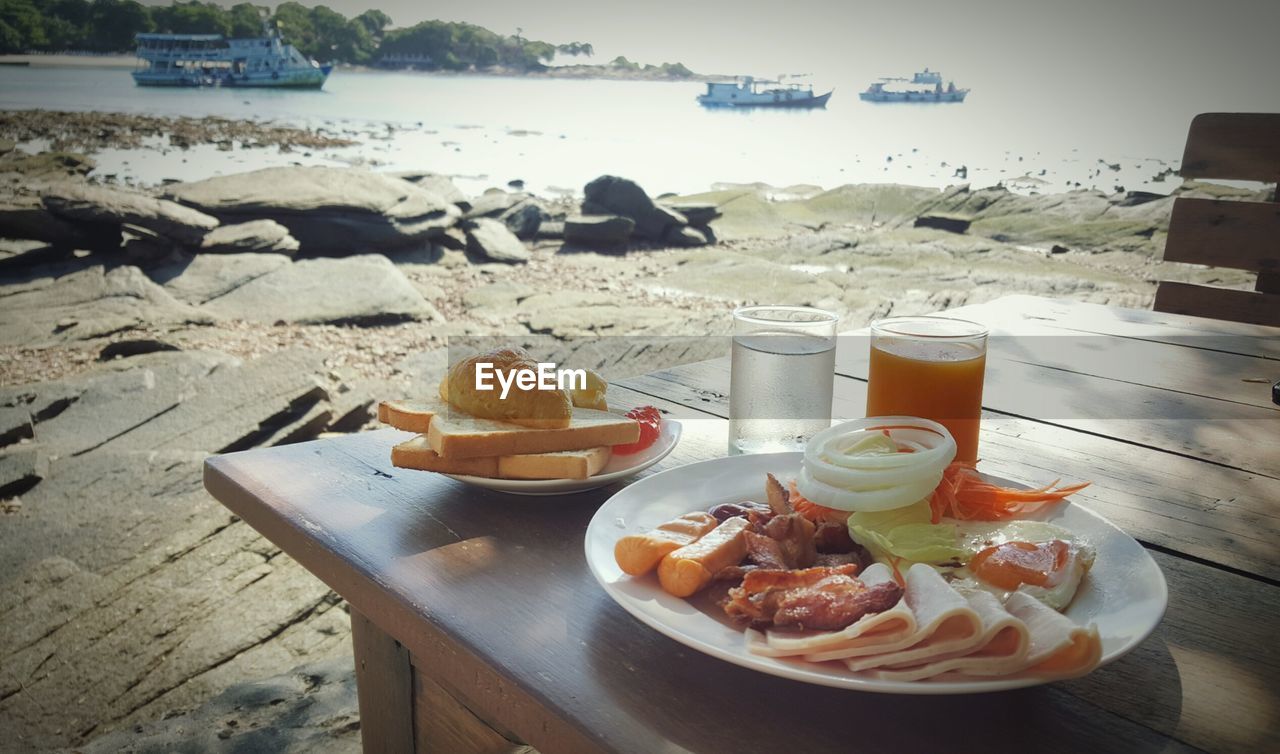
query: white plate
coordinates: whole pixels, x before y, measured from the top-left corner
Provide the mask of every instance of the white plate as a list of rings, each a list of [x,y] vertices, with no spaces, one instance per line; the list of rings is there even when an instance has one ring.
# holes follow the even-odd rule
[[[772,472],[783,482],[794,477],[800,468],[802,453],[776,453],[722,458],[679,467],[650,476],[616,493],[598,509],[587,529],[585,541],[586,560],[594,577],[616,602],[641,621],[678,642],[718,658],[768,674],[821,685],[883,693],[950,694],[996,691],[1040,684],[1042,679],[1024,676],[956,681],[880,681],[849,671],[838,664],[755,656],[746,650],[742,629],[709,604],[691,602],[664,593],[653,575],[634,579],[619,570],[613,555],[615,541],[627,534],[646,530],[682,514],[725,502],[763,500],[765,473]],[[1070,529],[1096,548],[1098,558],[1066,613],[1079,624],[1096,623],[1101,637],[1104,665],[1138,646],[1160,622],[1167,604],[1167,585],[1157,565],[1141,545],[1097,514],[1068,502],[1036,517]]]
[[[671,452],[680,438],[682,427],[679,421],[664,416],[659,437],[651,446],[635,454],[623,455],[614,454],[600,472],[586,479],[524,480],[494,479],[467,475],[444,474],[456,480],[483,488],[507,493],[538,496],[575,493],[595,489],[629,477],[655,464]]]

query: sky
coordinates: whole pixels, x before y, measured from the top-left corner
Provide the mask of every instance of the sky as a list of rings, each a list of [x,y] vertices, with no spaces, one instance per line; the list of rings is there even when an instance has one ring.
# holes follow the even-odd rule
[[[846,0],[651,0],[619,2],[608,0],[473,0],[451,3],[410,0],[325,0],[330,7],[350,15],[378,6],[401,27],[431,18],[471,22],[508,34],[522,27],[524,36],[556,43],[579,41],[592,43],[601,62],[620,54],[647,64],[679,60],[698,72],[742,74],[813,73],[818,77],[837,78],[853,75],[868,79],[930,66],[967,83],[997,80],[1008,86],[1064,86],[1068,95],[1096,86],[1173,89],[1255,91],[1280,106],[1280,0],[913,0],[897,2]]]

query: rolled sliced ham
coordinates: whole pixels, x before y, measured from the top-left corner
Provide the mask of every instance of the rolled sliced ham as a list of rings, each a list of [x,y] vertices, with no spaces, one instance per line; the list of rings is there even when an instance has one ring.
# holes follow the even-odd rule
[[[847,667],[854,672],[895,665],[916,665],[940,657],[970,652],[982,639],[982,620],[966,599],[953,588],[929,565],[915,563],[905,575],[904,599],[916,617],[917,631],[892,648],[884,647],[879,652],[851,654],[838,650],[809,654],[804,658],[812,661],[836,659],[843,659]]]
[[[1030,647],[1023,667],[1018,669],[1029,675],[1053,679],[1071,678],[1086,674],[1096,668],[1101,659],[1101,641],[1095,625],[1080,626],[1027,593],[1017,590],[1005,602],[1005,608],[1026,625],[1030,636]],[[964,675],[1004,675],[1004,673],[983,673],[968,669]]]
[[[961,590],[970,606],[979,617],[982,625],[981,637],[972,649],[937,656],[924,663],[902,663],[870,671],[870,675],[878,680],[899,681],[918,681],[950,672],[966,671],[976,675],[1003,675],[1016,672],[1025,667],[1031,643],[1031,636],[1026,624],[1004,608],[993,594],[980,589]]]

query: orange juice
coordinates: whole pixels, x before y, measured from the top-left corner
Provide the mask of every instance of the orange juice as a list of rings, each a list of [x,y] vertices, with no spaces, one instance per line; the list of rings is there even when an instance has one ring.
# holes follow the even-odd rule
[[[985,365],[985,338],[978,341],[919,340],[908,338],[881,337],[873,339],[870,354],[866,416],[916,416],[936,421],[947,427],[957,443],[957,461],[976,463]]]

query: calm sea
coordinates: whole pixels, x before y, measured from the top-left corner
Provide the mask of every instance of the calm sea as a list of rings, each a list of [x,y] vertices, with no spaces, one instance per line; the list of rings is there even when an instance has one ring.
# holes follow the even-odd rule
[[[34,108],[248,118],[360,133],[361,146],[307,154],[258,149],[220,152],[212,146],[183,150],[112,150],[100,155],[100,172],[146,182],[195,178],[290,162],[369,165],[377,169],[422,169],[456,175],[464,190],[474,191],[520,179],[533,191],[575,190],[602,172],[632,177],[652,193],[702,191],[719,182],[836,185],[858,182],[894,182],[938,187],[960,182],[955,169],[967,166],[967,181],[976,187],[1011,182],[1024,191],[1059,191],[1079,185],[1111,191],[1119,187],[1167,192],[1177,181],[1152,182],[1164,168],[1176,167],[1191,116],[1218,103],[1164,101],[1145,118],[1129,92],[1107,89],[1065,97],[1059,92],[1000,87],[1000,82],[960,81],[974,90],[963,104],[867,104],[856,98],[865,81],[833,81],[835,93],[825,111],[705,110],[694,101],[703,84],[531,79],[336,70],[322,91],[138,89],[124,68],[0,67],[0,109]]]

